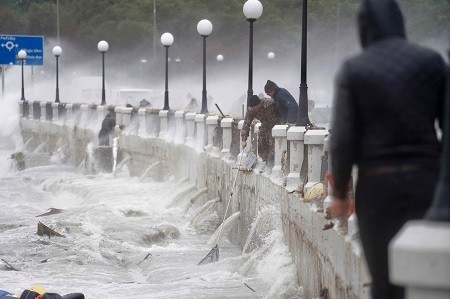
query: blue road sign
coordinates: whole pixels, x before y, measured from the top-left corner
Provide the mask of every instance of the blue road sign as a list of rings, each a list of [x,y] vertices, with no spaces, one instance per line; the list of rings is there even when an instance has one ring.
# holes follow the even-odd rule
[[[13,35],[0,35],[0,64],[9,65],[20,65],[21,63],[20,59],[18,59],[17,54],[22,49],[27,52],[27,56],[25,60],[25,65],[43,65],[43,36],[25,36],[19,35],[17,36]]]

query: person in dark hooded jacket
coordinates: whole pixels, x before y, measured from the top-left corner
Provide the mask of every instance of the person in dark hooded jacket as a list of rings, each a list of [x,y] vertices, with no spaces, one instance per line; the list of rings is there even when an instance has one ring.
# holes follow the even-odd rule
[[[108,113],[105,117],[102,123],[101,129],[98,136],[99,140],[99,145],[102,146],[109,146],[109,143],[110,135],[114,130],[116,123],[114,117],[110,114]]]
[[[298,111],[299,107],[296,101],[290,93],[286,89],[278,87],[276,83],[268,79],[264,87],[265,92],[272,98],[273,98],[276,105],[279,116],[279,124],[287,124],[285,123],[296,124],[298,116]]]
[[[435,124],[437,119],[441,127],[445,88],[445,63],[438,53],[426,48],[406,41],[403,19],[399,6],[394,0],[363,0],[358,16],[359,33],[363,51],[358,55],[344,62],[336,79],[331,145],[332,169],[335,187],[331,212],[338,217],[348,216],[349,204],[347,188],[353,164],[358,165],[358,180],[355,197],[355,202],[362,244],[372,278],[372,298],[403,298],[403,289],[390,284],[388,277],[388,243],[408,220],[422,218],[430,205],[438,176],[441,145],[436,136]]]

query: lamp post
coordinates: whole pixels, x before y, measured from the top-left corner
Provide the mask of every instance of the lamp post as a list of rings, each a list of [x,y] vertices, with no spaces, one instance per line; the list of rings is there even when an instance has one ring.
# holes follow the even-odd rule
[[[106,52],[108,51],[109,47],[108,43],[105,41],[103,40],[98,43],[98,49],[102,54],[102,98],[101,105],[106,105],[105,92],[105,61],[104,57]]]
[[[55,102],[59,103],[60,102],[59,95],[59,57],[62,53],[62,48],[59,46],[55,46],[52,51],[56,58],[56,97]]]
[[[168,80],[168,61],[169,63],[168,51],[169,47],[173,44],[174,38],[172,34],[167,32],[161,35],[161,42],[166,49],[166,58],[165,63],[166,61],[165,70],[165,88],[164,105],[163,110],[169,110],[169,101]]]
[[[306,78],[307,74],[307,60],[306,62],[307,54],[307,0],[303,0],[302,23],[302,33],[301,37],[302,41],[301,48],[301,80],[300,87],[299,110],[297,122],[297,126],[306,126],[310,124],[310,121],[308,115],[308,99]]]
[[[22,79],[21,96],[21,100],[24,101],[25,101],[24,86],[24,60],[26,59],[27,55],[26,51],[22,49],[18,53],[18,57],[21,61],[21,69]]]
[[[249,22],[250,31],[249,44],[249,65],[248,80],[247,103],[247,107],[249,98],[253,95],[252,85],[253,79],[253,23],[261,16],[263,11],[263,7],[259,0],[249,0],[245,2],[243,8],[243,12],[245,16]]]
[[[201,114],[208,114],[207,103],[206,78],[206,39],[212,31],[213,27],[212,23],[208,20],[206,19],[202,19],[197,25],[197,29],[198,33],[202,36],[203,40],[203,79],[202,100]]]

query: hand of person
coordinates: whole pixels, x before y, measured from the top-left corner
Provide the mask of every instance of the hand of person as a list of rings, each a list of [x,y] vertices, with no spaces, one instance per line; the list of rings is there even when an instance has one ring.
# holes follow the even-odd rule
[[[334,197],[331,205],[329,208],[330,214],[337,218],[348,218],[354,211],[354,200],[345,199]]]
[[[248,141],[245,140],[241,141],[241,148],[244,149],[246,147],[247,143],[247,142]]]

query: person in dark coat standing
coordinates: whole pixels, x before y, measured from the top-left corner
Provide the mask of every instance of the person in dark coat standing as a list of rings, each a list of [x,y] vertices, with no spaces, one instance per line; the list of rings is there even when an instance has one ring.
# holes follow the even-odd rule
[[[278,87],[277,84],[270,80],[268,80],[264,87],[264,89],[267,95],[274,99],[279,115],[279,124],[287,124],[285,123],[294,124],[297,122],[298,115],[298,111],[299,107],[296,101],[290,93],[286,89]]]
[[[99,145],[102,146],[109,146],[109,143],[110,135],[114,130],[116,123],[114,118],[109,112],[105,117],[102,123],[101,129],[98,136],[99,140]]]
[[[337,217],[345,217],[349,209],[349,201],[345,196],[353,164],[358,165],[358,180],[356,188],[355,202],[362,244],[372,278],[372,297],[377,299],[390,298],[403,298],[403,289],[390,284],[388,276],[388,243],[408,220],[422,218],[430,205],[438,176],[441,145],[436,136],[435,123],[437,119],[441,128],[445,88],[445,63],[439,54],[427,48],[406,41],[403,19],[399,6],[394,0],[363,0],[358,15],[359,34],[363,49],[362,53],[344,62],[337,77],[334,104],[334,119],[332,123],[331,151],[332,171],[335,183],[334,198],[330,211]]]

